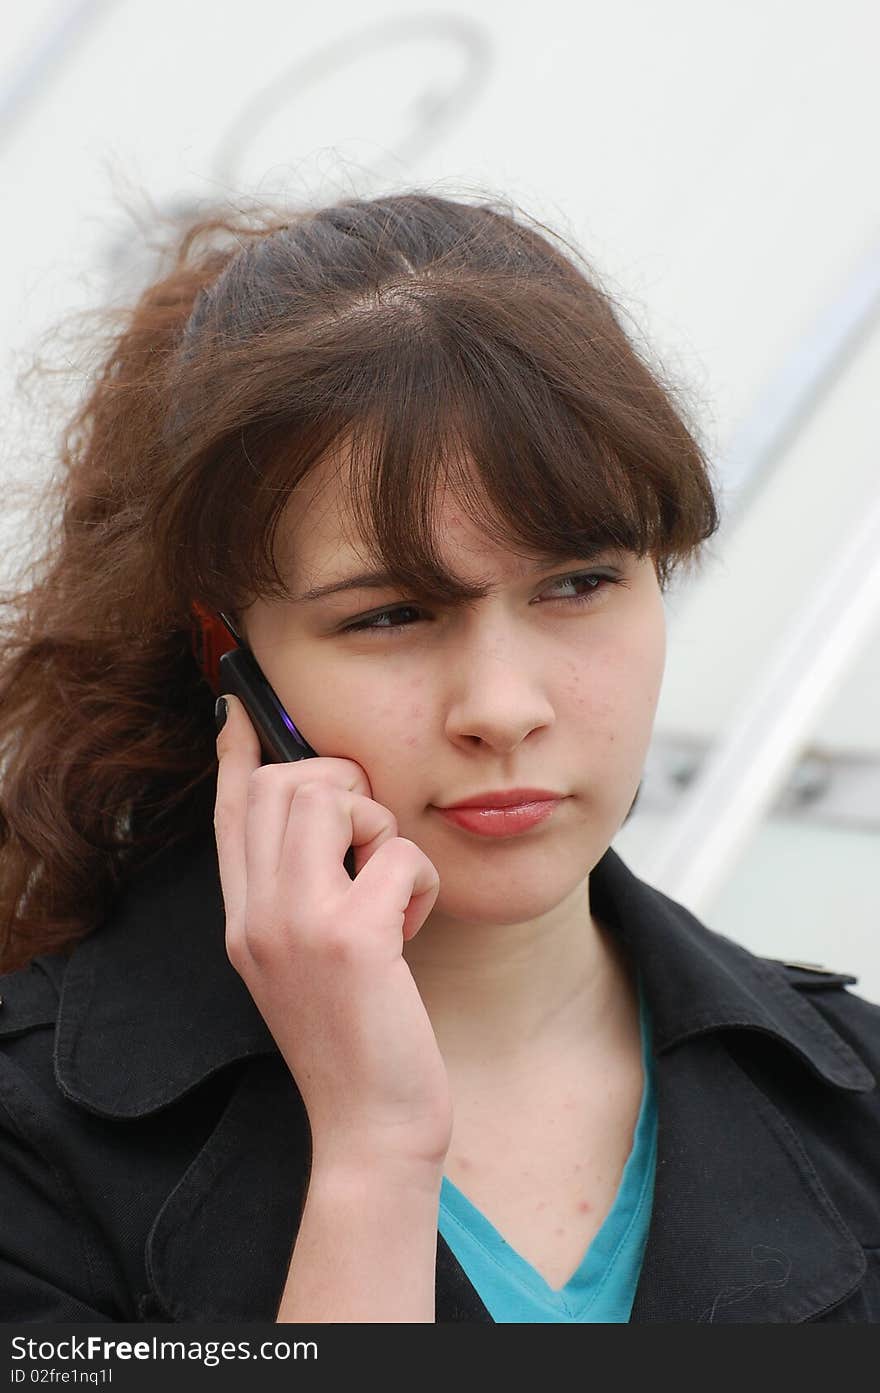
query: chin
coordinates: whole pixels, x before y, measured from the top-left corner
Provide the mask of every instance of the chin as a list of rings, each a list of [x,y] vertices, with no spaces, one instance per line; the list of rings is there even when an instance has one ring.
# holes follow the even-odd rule
[[[494,867],[487,857],[478,869],[460,860],[452,867],[446,857],[431,857],[440,875],[440,892],[431,913],[470,922],[491,924],[520,923],[537,918],[550,912],[587,880],[591,863],[588,854],[582,851],[575,857],[544,852],[535,855],[533,847],[533,855],[522,858],[518,867],[505,855],[498,856]]]

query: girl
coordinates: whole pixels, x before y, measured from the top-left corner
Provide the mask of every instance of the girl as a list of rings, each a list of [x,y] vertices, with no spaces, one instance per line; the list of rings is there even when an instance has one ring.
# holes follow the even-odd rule
[[[0,1061],[1,1312],[5,1320],[271,1320],[301,1322],[879,1321],[880,1009],[845,990],[856,979],[752,956],[637,878],[610,847],[636,800],[665,665],[664,595],[676,570],[694,566],[720,522],[709,467],[670,390],[626,337],[614,307],[575,251],[498,201],[464,202],[416,192],[258,218],[202,218],[178,236],[173,262],[115,327],[99,373],[62,444],[61,515],[36,583],[11,597],[0,719],[9,754],[1,796],[5,956]],[[247,702],[222,683],[221,651],[237,645],[253,657],[311,758],[273,759]]]

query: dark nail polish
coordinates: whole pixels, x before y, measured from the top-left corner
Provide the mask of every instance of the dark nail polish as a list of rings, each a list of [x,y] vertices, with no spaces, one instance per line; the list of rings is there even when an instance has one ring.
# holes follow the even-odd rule
[[[225,697],[219,696],[215,704],[215,718],[218,734],[222,729],[228,716],[228,704]]]

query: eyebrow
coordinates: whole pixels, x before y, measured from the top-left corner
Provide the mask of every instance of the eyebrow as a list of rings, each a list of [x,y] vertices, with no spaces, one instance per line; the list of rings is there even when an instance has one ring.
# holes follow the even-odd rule
[[[385,569],[377,567],[327,584],[309,588],[294,598],[296,604],[315,601],[336,593],[360,589],[400,588],[400,582]],[[588,563],[612,551],[617,552],[621,549],[612,543],[596,543],[569,559],[579,563]],[[529,558],[536,569],[566,564],[566,558],[555,554],[530,554]],[[471,587],[476,595],[485,595],[491,592],[492,585],[476,585]]]

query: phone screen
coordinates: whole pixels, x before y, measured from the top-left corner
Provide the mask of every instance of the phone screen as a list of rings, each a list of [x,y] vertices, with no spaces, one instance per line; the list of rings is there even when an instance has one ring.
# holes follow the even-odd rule
[[[222,654],[219,660],[221,691],[230,691],[242,701],[258,734],[265,758],[264,763],[295,761],[318,756],[296,727],[259,665],[253,654],[234,629],[226,615],[219,615],[236,641],[237,647]],[[353,848],[349,847],[343,863],[351,878],[355,877]]]

